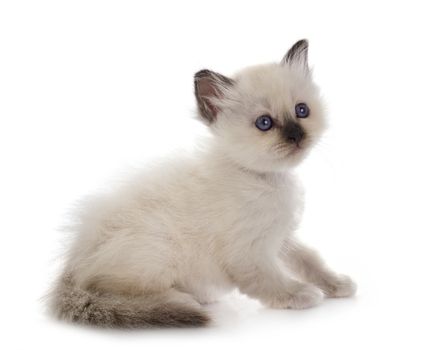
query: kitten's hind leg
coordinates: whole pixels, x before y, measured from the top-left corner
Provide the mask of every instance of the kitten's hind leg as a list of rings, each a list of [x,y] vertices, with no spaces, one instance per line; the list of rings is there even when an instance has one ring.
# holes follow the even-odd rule
[[[289,239],[283,245],[281,252],[281,257],[291,271],[292,271],[308,282],[312,283],[321,288],[327,297],[348,297],[354,295],[356,291],[356,285],[349,276],[337,274],[330,270],[316,252],[296,241]]]

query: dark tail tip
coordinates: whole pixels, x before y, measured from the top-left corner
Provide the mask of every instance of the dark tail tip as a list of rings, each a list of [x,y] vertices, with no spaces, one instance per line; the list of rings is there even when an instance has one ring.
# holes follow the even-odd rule
[[[116,313],[114,319],[115,323],[113,326],[121,328],[185,328],[204,327],[210,323],[210,318],[204,311],[188,306],[168,303],[166,304],[160,304],[151,308],[147,311],[137,312],[130,315],[124,315],[121,313]]]

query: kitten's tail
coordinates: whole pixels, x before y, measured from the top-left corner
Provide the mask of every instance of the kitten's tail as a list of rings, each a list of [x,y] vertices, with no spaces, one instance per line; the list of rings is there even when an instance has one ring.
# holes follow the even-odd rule
[[[70,275],[65,275],[50,296],[50,309],[58,318],[79,323],[111,328],[138,328],[161,327],[194,327],[206,325],[210,320],[208,316],[195,305],[173,299],[168,293],[151,296],[126,297],[117,295],[106,295],[84,290],[75,285]]]

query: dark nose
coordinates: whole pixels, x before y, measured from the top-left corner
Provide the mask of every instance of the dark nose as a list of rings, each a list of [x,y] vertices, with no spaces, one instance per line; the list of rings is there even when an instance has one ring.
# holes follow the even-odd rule
[[[298,124],[294,122],[289,122],[283,126],[283,135],[285,139],[289,142],[294,143],[298,145],[304,138],[305,136],[305,132],[303,128]]]

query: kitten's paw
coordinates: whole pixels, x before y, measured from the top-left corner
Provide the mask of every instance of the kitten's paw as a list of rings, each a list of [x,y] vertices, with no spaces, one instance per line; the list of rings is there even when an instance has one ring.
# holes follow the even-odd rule
[[[308,308],[313,307],[321,303],[324,297],[323,291],[314,285],[302,283],[298,283],[298,284],[291,293],[287,294],[284,296],[277,296],[273,301],[268,303],[270,307],[274,308],[289,309],[304,309]]]
[[[331,298],[338,297],[348,297],[353,296],[356,292],[357,286],[353,280],[349,276],[343,275],[336,275],[331,278],[323,284],[322,288],[326,296]]]

